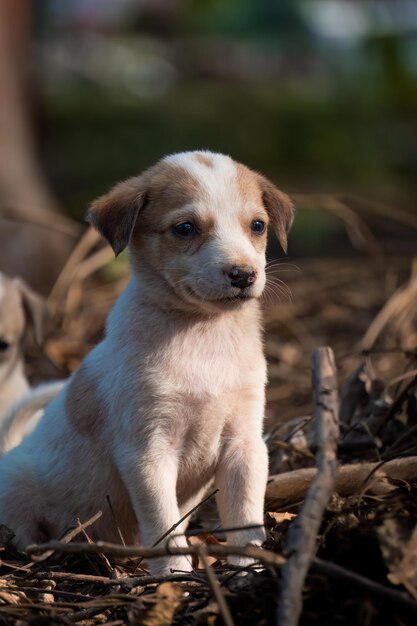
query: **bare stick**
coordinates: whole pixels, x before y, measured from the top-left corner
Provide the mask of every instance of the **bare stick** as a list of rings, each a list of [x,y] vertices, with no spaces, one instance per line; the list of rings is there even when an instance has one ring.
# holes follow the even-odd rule
[[[219,489],[215,489],[215,490],[202,500],[196,505],[191,509],[167,530],[151,547],[155,547],[158,545],[180,525],[186,519],[196,511],[199,507],[210,499],[218,493]]]
[[[99,553],[99,557],[106,570],[109,574],[110,575],[114,575],[115,571],[111,565],[107,557],[101,553]],[[93,543],[92,539],[89,536],[78,517],[77,519],[77,526],[81,531],[82,535],[84,536],[86,540],[89,544]]]
[[[199,555],[205,569],[207,577],[214,595],[217,601],[221,615],[226,626],[234,626],[234,622],[230,611],[226,601],[221,587],[216,577],[214,572],[209,563],[207,556],[206,545],[199,545]]]
[[[85,522],[81,524],[78,520],[78,526],[69,531],[62,539],[59,543],[63,545],[68,544],[74,538],[81,533],[90,526],[101,517],[102,513],[103,512],[99,511],[97,513]],[[39,562],[43,561],[50,557],[53,554],[54,550],[50,550],[46,549],[44,553],[37,556],[32,559]]]
[[[151,547],[155,547],[158,545],[167,537],[186,519],[190,516],[203,504],[210,499],[215,495],[216,495],[219,490],[220,489],[216,489],[196,505],[191,509],[169,528],[162,536],[153,543]],[[143,559],[142,557],[137,563],[132,573],[135,574],[137,570]]]
[[[199,555],[199,546],[193,546],[181,547],[165,545],[164,547],[146,548],[135,546],[124,546],[117,544],[100,541],[92,544],[80,543],[65,543],[58,541],[50,541],[50,542],[28,546],[26,550],[33,557],[37,553],[47,550],[59,551],[64,553],[83,554],[92,554],[101,553],[121,557],[130,557],[159,558],[171,555]],[[245,556],[275,567],[281,567],[285,561],[285,558],[275,553],[252,545],[240,546],[210,544],[205,547],[209,556],[224,557],[235,555]]]
[[[58,301],[64,294],[78,265],[86,256],[90,251],[100,240],[100,235],[90,226],[84,233],[71,253],[60,273],[55,283],[50,292],[48,300],[50,304],[54,301]]]
[[[417,479],[417,455],[404,458],[394,459],[383,464],[379,463],[368,463],[348,464],[339,467],[336,472],[334,489],[340,496],[345,497],[360,493],[365,486],[372,495],[383,495],[396,488],[389,483],[390,479],[409,482]],[[266,494],[267,510],[276,510],[299,502],[303,500],[312,482],[317,476],[318,472],[316,468],[304,468],[275,476],[268,485]]]
[[[108,577],[67,572],[43,571],[31,573],[31,578],[44,580],[65,581],[82,584],[95,584],[110,587],[119,586],[128,589],[139,586],[145,586],[151,584],[158,584],[164,582],[181,582],[185,581],[190,583],[190,578],[189,574],[172,574],[161,576],[154,576],[146,575],[135,577],[128,576],[120,579],[112,579]],[[200,585],[203,581],[194,577],[191,581]]]
[[[305,579],[316,551],[317,536],[326,506],[333,492],[337,462],[337,445],[339,436],[337,378],[333,352],[329,347],[322,347],[313,352],[313,387],[315,402],[316,439],[318,467],[318,472],[310,488],[301,511],[290,527],[286,551],[289,557],[282,569],[282,580],[277,617],[279,626],[297,626],[302,608],[302,592]]]

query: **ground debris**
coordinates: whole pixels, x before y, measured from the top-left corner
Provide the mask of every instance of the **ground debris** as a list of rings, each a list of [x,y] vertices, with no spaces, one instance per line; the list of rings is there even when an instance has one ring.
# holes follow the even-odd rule
[[[301,626],[417,624],[417,469],[417,320],[414,280],[408,281],[409,262],[392,259],[386,271],[380,262],[351,260],[303,262],[299,271],[284,274],[292,293],[292,301],[265,301],[266,349],[269,362],[269,378],[267,414],[267,443],[270,453],[271,490],[275,476],[286,483],[276,498],[267,500],[265,552],[282,559],[246,568],[243,574],[228,565],[224,556],[207,556],[205,561],[217,580],[235,626],[275,626],[281,582],[281,566],[291,525],[296,519],[315,471],[317,451],[314,441],[315,427],[312,415],[310,359],[315,346],[329,344],[336,355],[341,396],[340,435],[338,445],[339,471],[347,473],[349,489],[335,492],[327,505],[316,540],[317,551],[303,588]],[[108,567],[98,555],[54,553],[41,562],[31,561],[7,549],[10,536],[0,528],[1,567],[0,624],[27,626],[31,624],[134,624],[188,626],[221,626],[225,620],[200,554],[195,554],[195,571],[190,575],[177,572],[160,580],[137,568],[137,557],[121,561],[107,553]],[[30,354],[29,371],[32,380],[43,380],[72,372],[92,346],[101,338],[106,315],[127,281],[127,269],[122,263],[114,274],[103,268],[100,274],[76,273],[74,279],[60,282],[49,302],[53,313],[44,354]],[[190,526],[190,546],[225,546],[212,499],[197,511]],[[96,241],[90,255],[103,252]],[[80,265],[88,268],[88,256]],[[356,470],[357,482],[351,481]]]

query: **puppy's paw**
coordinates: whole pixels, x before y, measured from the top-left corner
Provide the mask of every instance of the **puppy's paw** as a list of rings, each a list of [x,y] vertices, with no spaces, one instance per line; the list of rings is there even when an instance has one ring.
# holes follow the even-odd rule
[[[149,563],[149,568],[152,575],[157,576],[164,576],[176,573],[189,572],[193,571],[192,561],[191,557],[178,555],[176,556],[165,557],[157,559],[152,559]]]
[[[263,527],[250,531],[246,531],[244,536],[243,534],[241,544],[236,543],[235,545],[244,545],[248,547],[252,547],[261,548],[261,547],[265,540],[265,532]],[[238,567],[248,567],[253,565],[259,563],[255,558],[243,555],[230,555],[227,560],[229,564]]]

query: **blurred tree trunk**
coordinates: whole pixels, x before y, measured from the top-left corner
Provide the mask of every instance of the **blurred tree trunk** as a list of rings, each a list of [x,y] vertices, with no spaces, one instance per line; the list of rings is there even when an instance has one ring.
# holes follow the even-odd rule
[[[36,288],[47,293],[75,242],[79,229],[59,213],[59,206],[49,187],[37,158],[29,105],[30,56],[33,52],[31,45],[31,34],[32,12],[37,5],[30,0],[0,0],[0,270],[12,275],[20,274]]]

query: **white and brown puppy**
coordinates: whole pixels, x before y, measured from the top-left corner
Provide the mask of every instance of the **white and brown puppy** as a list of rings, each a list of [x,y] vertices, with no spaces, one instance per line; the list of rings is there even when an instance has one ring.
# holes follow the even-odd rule
[[[13,404],[22,398],[29,388],[29,383],[24,372],[23,340],[27,332],[31,328],[37,342],[42,343],[42,330],[45,307],[42,299],[32,291],[20,279],[10,279],[0,272],[0,423]]]
[[[119,254],[129,243],[132,279],[108,318],[105,338],[88,356],[58,397],[50,404],[34,432],[0,461],[0,521],[15,531],[17,546],[22,549],[31,543],[61,536],[80,517],[83,521],[101,508],[103,515],[94,528],[94,537],[119,542],[117,529],[105,498],[109,495],[117,522],[127,544],[140,540],[149,547],[201,498],[213,476],[218,489],[217,505],[224,528],[263,525],[263,505],[267,474],[267,453],[262,437],[266,367],[263,352],[259,303],[265,282],[265,253],[268,224],[272,224],[284,249],[293,213],[290,200],[269,181],[229,157],[208,152],[187,152],[167,157],[141,175],[121,183],[92,204],[88,217]],[[262,526],[227,534],[231,544],[262,543],[265,535]],[[153,572],[192,568],[187,557],[173,556],[150,564]],[[175,538],[176,545],[187,545],[184,535]],[[185,532],[186,522],[175,532]]]

